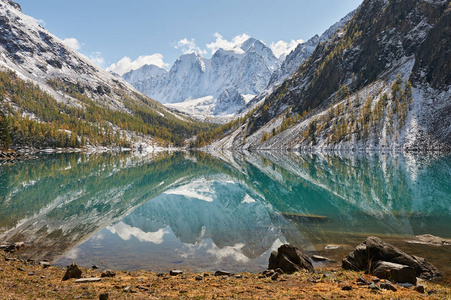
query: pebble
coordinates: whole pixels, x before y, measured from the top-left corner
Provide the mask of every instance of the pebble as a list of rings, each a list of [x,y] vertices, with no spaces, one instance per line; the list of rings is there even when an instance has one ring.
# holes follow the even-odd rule
[[[360,275],[358,279],[357,280],[358,285],[360,283],[362,285],[370,285],[370,282],[361,276]]]
[[[90,267],[94,270],[98,269],[100,268],[96,265],[92,265],[94,266]],[[102,293],[101,295],[103,295]]]
[[[243,275],[239,274],[234,277],[238,279],[239,279],[243,278]]]
[[[28,272],[29,277],[30,276],[34,276],[36,274],[33,272]]]
[[[352,286],[350,286],[346,285],[348,286],[344,286],[343,285],[342,290],[347,291],[348,291],[352,290]]]
[[[276,281],[279,277],[279,273],[275,273],[271,276],[271,280]]]
[[[128,286],[124,288],[124,292],[129,293],[137,293],[134,289],[133,291],[133,286]]]
[[[20,267],[18,267],[17,270],[21,271],[25,271],[26,270]]]
[[[40,264],[41,266],[42,264],[43,268],[46,268],[51,266],[51,264],[49,262],[45,261],[41,261]]]
[[[386,283],[381,283],[380,286],[381,290],[382,289],[390,290],[396,292],[397,290],[398,289],[389,282],[384,282]]]
[[[101,277],[112,277],[116,276],[116,273],[113,271],[106,269],[108,270],[106,270],[101,273]]]
[[[261,273],[265,276],[268,277],[274,276],[272,275],[276,273],[275,272],[273,269],[269,269],[264,271]]]
[[[203,280],[204,277],[201,275],[197,275],[195,278],[196,281],[200,281]]]
[[[414,290],[420,293],[424,293],[425,291],[424,286],[422,285],[418,285],[414,287]]]
[[[215,272],[214,276],[231,276],[231,273],[226,271],[219,270]]]
[[[374,290],[380,290],[379,285],[378,287],[375,283],[371,283],[368,287],[369,289]]]
[[[99,300],[107,300],[109,296],[109,294],[107,293],[103,293],[99,295]]]
[[[171,276],[177,276],[183,274],[183,271],[181,270],[171,270],[170,273]]]

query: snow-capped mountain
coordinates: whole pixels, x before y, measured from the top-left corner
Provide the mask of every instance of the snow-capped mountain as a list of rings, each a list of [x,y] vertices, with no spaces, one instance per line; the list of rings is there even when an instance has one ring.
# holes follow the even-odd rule
[[[190,113],[184,104],[178,105],[176,103],[202,98],[196,102],[198,106],[209,106],[205,115],[221,115],[233,113],[240,107],[236,107],[236,97],[230,101],[229,96],[230,92],[223,93],[229,89],[237,90],[244,100],[248,100],[262,91],[266,87],[273,72],[280,67],[280,62],[274,55],[271,49],[257,39],[250,38],[231,50],[218,49],[210,59],[205,58],[198,54],[193,53],[180,56],[167,73],[154,66],[145,66],[137,70],[131,71],[123,75],[124,79],[139,90],[162,103],[171,103],[171,107]],[[226,103],[232,101],[234,109],[230,108]],[[219,97],[226,102],[219,105]],[[193,114],[202,114],[200,109]]]
[[[11,81],[11,85],[18,84],[23,89],[36,89],[31,83],[35,84],[40,89],[32,92],[39,93],[49,101],[48,105],[55,107],[56,113],[50,117],[51,110],[48,106],[45,115],[38,106],[43,106],[42,101],[36,97],[19,99],[26,96],[14,92],[13,88],[4,92],[6,112],[11,115],[15,113],[28,116],[36,123],[50,123],[67,117],[74,118],[68,124],[80,123],[67,131],[69,135],[75,132],[79,141],[86,140],[92,145],[99,144],[99,139],[86,139],[81,128],[91,127],[93,132],[98,130],[100,120],[105,131],[114,133],[124,130],[121,134],[130,141],[135,134],[134,129],[119,122],[117,117],[121,115],[122,120],[129,119],[128,124],[136,122],[148,127],[143,120],[143,115],[170,129],[170,119],[176,119],[180,122],[186,122],[158,102],[152,100],[141,94],[125,81],[109,73],[96,65],[84,56],[69,47],[60,39],[52,34],[36,22],[35,18],[25,15],[21,10],[20,5],[10,0],[2,0],[0,4],[0,70]],[[80,117],[87,111],[97,111],[100,117],[93,123],[91,115],[82,118],[75,116],[75,109]],[[158,70],[153,67],[148,67],[148,72],[154,76],[162,75],[164,70]],[[153,137],[145,135],[146,142],[151,142]],[[31,144],[39,148],[40,145]],[[48,99],[45,93],[51,96]],[[161,131],[155,130],[156,134]],[[17,142],[13,140],[13,145]],[[100,138],[104,139],[105,135]],[[65,107],[61,103],[65,103]]]
[[[190,54],[182,55],[174,64],[168,73],[156,67],[144,66],[139,69],[131,71],[123,75],[124,79],[142,92],[168,106],[192,116],[204,118],[209,117],[233,116],[244,108],[257,95],[264,93],[257,99],[261,99],[285,79],[295,73],[297,69],[313,52],[318,44],[325,41],[351,18],[352,12],[333,25],[320,36],[316,35],[304,43],[300,44],[287,56],[283,56],[279,61],[275,56],[270,48],[257,39],[251,38],[231,50],[218,49],[214,54],[211,59],[207,59],[198,54]],[[232,90],[237,91],[241,96],[231,92]],[[159,70],[159,74],[155,74],[154,70]],[[253,105],[259,101],[252,101]]]
[[[450,1],[408,0],[404,1],[365,0],[349,21],[326,41],[319,44],[313,53],[298,69],[294,75],[290,77],[265,96],[264,103],[241,127],[214,144],[214,148],[308,149],[373,150],[393,151],[446,150],[451,149],[450,89],[451,83],[449,26],[451,18]]]

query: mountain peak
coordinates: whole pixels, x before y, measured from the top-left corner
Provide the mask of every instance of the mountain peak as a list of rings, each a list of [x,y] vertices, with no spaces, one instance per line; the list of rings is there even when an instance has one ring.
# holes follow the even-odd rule
[[[6,3],[13,7],[14,8],[20,11],[22,11],[21,8],[21,6],[17,3],[11,0],[6,0]]]

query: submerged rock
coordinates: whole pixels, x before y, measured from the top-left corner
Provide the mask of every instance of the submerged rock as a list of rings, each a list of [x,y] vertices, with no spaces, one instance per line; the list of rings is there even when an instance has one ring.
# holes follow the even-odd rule
[[[419,277],[426,280],[438,277],[441,277],[441,275],[437,268],[436,268],[425,259],[420,257],[410,255],[376,237],[368,237],[365,241],[357,246],[356,249],[342,260],[342,268],[349,270],[355,270],[373,272],[379,261],[393,263],[410,267],[414,269],[416,277]]]
[[[285,245],[280,246],[277,251],[273,251],[270,256],[269,261],[268,269],[274,270],[279,268],[285,273],[293,273],[300,270],[305,269],[311,272],[315,271],[314,270],[313,266],[308,257],[299,250],[299,249],[292,245],[288,244],[283,244]]]
[[[332,261],[329,258],[317,255],[313,255],[312,258],[315,261]]]
[[[429,234],[425,234],[423,235],[419,235],[415,236],[414,240],[410,240],[406,242],[413,243],[425,244],[436,245],[451,245],[451,240],[447,239],[444,239],[440,237]]]

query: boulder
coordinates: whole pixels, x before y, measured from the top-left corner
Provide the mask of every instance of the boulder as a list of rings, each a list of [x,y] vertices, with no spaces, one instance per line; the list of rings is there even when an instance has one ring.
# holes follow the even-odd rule
[[[397,248],[387,243],[376,237],[368,237],[363,243],[358,245],[354,251],[352,252],[342,260],[342,268],[349,270],[355,270],[373,272],[375,266],[381,261],[388,262],[408,266],[414,269],[416,276],[426,280],[434,278],[441,277],[441,275],[437,268],[436,268],[425,259],[420,257],[409,255]]]
[[[379,261],[374,267],[372,273],[379,278],[384,279],[389,279],[390,281],[404,283],[409,283],[416,284],[417,278],[416,280],[416,275],[415,271],[412,267],[405,265],[383,261]]]
[[[273,251],[270,256],[269,261],[268,269],[274,270],[280,268],[284,273],[288,273],[290,274],[303,269],[313,272],[314,270],[312,263],[306,255],[302,253],[299,249],[292,245],[288,244],[283,244],[285,245],[280,246],[277,251]]]
[[[70,264],[72,265],[67,266],[66,272],[62,280],[63,281],[73,278],[81,278],[82,272],[75,263]]]

